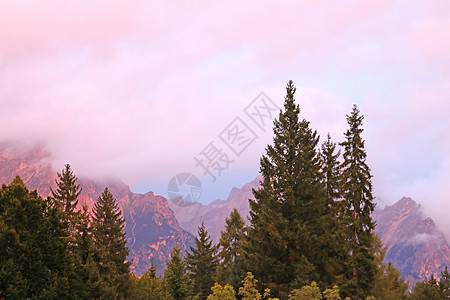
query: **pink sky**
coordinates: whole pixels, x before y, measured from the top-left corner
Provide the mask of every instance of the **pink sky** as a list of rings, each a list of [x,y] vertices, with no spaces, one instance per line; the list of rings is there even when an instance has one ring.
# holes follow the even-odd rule
[[[167,182],[178,172],[197,172],[205,187],[205,202],[226,197],[232,186],[240,186],[256,176],[260,156],[271,139],[270,127],[214,185],[196,169],[193,158],[229,124],[262,90],[281,108],[287,81],[292,79],[298,88],[297,99],[303,114],[323,137],[329,131],[338,143],[346,127],[345,116],[356,102],[365,116],[365,135],[370,162],[374,175],[374,189],[381,203],[391,203],[406,195],[418,200],[443,226],[450,228],[450,222],[439,215],[443,206],[449,209],[450,163],[450,3],[444,0],[427,3],[423,1],[312,1],[300,3],[292,1],[273,2],[259,1],[210,3],[206,1],[183,2],[105,1],[0,1],[0,102],[3,108],[0,123],[0,140],[25,143],[45,142],[53,153],[55,169],[61,169],[64,163],[71,163],[77,173],[91,177],[118,176],[139,192],[152,190],[165,195]]]

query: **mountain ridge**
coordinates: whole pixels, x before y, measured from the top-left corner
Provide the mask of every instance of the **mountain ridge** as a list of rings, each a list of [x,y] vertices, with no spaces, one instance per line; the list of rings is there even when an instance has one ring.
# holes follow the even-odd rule
[[[78,181],[82,189],[79,199],[79,208],[86,204],[91,209],[106,186],[116,199],[125,219],[125,230],[130,252],[128,259],[134,261],[130,269],[138,276],[144,273],[150,265],[152,257],[158,267],[158,274],[162,274],[165,265],[165,261],[169,259],[170,254],[178,238],[183,251],[187,249],[194,243],[194,236],[185,230],[179,225],[174,213],[169,207],[166,199],[151,192],[143,194],[132,193],[129,186],[118,180],[95,181],[82,177]],[[4,147],[0,147],[0,184],[9,184],[16,175],[20,176],[29,190],[37,190],[38,194],[45,198],[50,195],[50,189],[56,187],[55,180],[57,176],[50,163],[50,154],[39,148],[15,154],[7,151]]]
[[[225,220],[234,208],[238,209],[248,226],[250,209],[248,199],[253,198],[252,190],[258,187],[262,178],[259,174],[255,179],[239,188],[232,188],[226,200],[216,200],[206,205],[195,202],[187,202],[179,198],[169,200],[152,192],[141,194],[133,193],[127,185],[118,180],[95,181],[81,177],[79,182],[83,190],[80,196],[79,205],[87,204],[91,209],[106,185],[117,200],[125,218],[128,244],[130,251],[129,259],[133,260],[132,271],[138,276],[147,270],[151,258],[154,258],[161,274],[173,246],[178,238],[184,251],[192,245],[199,226],[205,221],[206,228],[216,244],[225,225]],[[376,209],[372,217],[377,222],[376,231],[380,236],[386,249],[386,261],[392,261],[411,285],[433,274],[437,276],[444,266],[449,264],[450,252],[447,240],[431,218],[425,216],[420,206],[412,198],[404,197],[392,205]],[[50,188],[55,188],[56,173],[52,167],[49,153],[41,149],[19,152],[9,150],[0,144],[0,183],[9,184],[18,174],[30,190],[37,190],[42,197],[50,195]]]
[[[446,265],[450,265],[450,248],[444,235],[439,230],[431,218],[425,216],[420,206],[415,201],[408,197],[404,197],[392,205],[387,205],[383,208],[376,208],[372,216],[377,224],[375,231],[381,238],[386,250],[385,262],[389,261],[395,265],[411,286],[425,277],[429,278],[432,274],[437,277]],[[253,198],[252,189],[257,188],[262,177],[258,175],[256,179],[244,185],[240,188],[233,188],[226,200],[222,200],[222,205],[226,210],[219,211],[217,206],[211,204],[204,205],[200,203],[191,204],[197,210],[189,210],[189,205],[179,200],[168,200],[170,206],[173,210],[182,227],[195,235],[196,227],[204,220],[206,228],[214,241],[217,242],[220,238],[220,228],[224,229],[225,221],[232,209],[237,208],[248,226],[249,222],[248,218],[250,209],[248,199]],[[224,216],[227,211],[228,215]]]

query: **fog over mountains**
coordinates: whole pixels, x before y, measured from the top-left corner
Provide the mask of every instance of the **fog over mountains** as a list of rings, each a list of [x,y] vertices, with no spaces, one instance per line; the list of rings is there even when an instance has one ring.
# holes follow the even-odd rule
[[[261,176],[252,181],[239,188],[233,188],[227,199],[214,201],[206,205],[199,203],[186,202],[179,198],[168,200],[151,192],[140,194],[133,193],[128,186],[117,180],[94,181],[86,178],[78,178],[83,190],[80,199],[80,205],[86,204],[91,208],[105,186],[109,188],[118,201],[126,220],[126,231],[130,253],[129,258],[133,261],[132,270],[139,276],[148,268],[151,258],[155,259],[161,273],[172,249],[178,238],[183,249],[187,249],[192,245],[198,226],[203,222],[215,242],[219,240],[221,231],[224,227],[225,219],[235,207],[248,223],[249,208],[248,199],[253,197],[252,190],[258,187]],[[392,262],[411,284],[437,273],[450,263],[450,248],[445,236],[432,219],[426,216],[420,206],[413,199],[404,197],[393,205],[377,208],[372,216],[377,222],[376,232],[380,235],[386,249],[386,260]],[[56,171],[52,169],[49,153],[39,148],[29,151],[13,151],[3,145],[0,149],[0,183],[7,184],[18,174],[30,190],[37,189],[38,193],[44,197],[49,195],[51,187],[55,186]]]

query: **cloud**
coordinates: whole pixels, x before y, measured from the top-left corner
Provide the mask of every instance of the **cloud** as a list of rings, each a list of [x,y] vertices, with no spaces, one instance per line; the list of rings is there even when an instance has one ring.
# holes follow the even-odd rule
[[[450,19],[447,15],[445,18],[433,18],[425,20],[416,25],[411,35],[411,41],[415,47],[414,47],[420,55],[422,55],[439,66],[447,69],[448,70],[450,62],[450,55],[448,49],[450,49],[450,37],[448,33],[450,32]]]
[[[422,245],[428,243],[432,243],[439,242],[439,238],[433,235],[425,233],[420,233],[422,234],[417,234],[413,236],[406,241],[406,244],[409,245],[415,246]]]
[[[2,110],[0,121],[0,141],[46,142],[55,159],[54,168],[61,169],[64,163],[70,163],[85,176],[96,177],[116,175],[134,187],[146,181],[146,189],[164,190],[163,183],[178,172],[195,170],[193,157],[221,132],[262,90],[282,108],[286,82],[292,78],[298,88],[297,99],[303,114],[324,138],[329,131],[336,142],[340,142],[346,127],[345,115],[350,112],[353,103],[357,103],[365,117],[367,146],[376,181],[375,188],[379,196],[395,200],[408,193],[416,195],[418,185],[429,191],[430,182],[438,182],[447,169],[442,163],[448,156],[448,84],[448,38],[448,19],[443,12],[446,5],[383,1],[369,2],[346,1],[332,2],[315,1],[306,3],[257,1],[241,3],[214,3],[202,1],[187,4],[132,1],[105,1],[95,2],[16,1],[0,3],[0,103]],[[212,188],[227,192],[233,185],[242,186],[240,174],[257,173],[259,158],[272,137],[268,129],[230,170],[233,178]]]

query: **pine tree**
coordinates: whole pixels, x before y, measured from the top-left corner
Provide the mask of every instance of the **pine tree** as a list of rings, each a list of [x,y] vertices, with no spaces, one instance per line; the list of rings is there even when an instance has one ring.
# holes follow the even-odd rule
[[[126,245],[126,238],[124,230],[125,222],[120,209],[115,199],[106,187],[102,194],[98,199],[93,208],[92,233],[96,254],[94,259],[97,263],[100,278],[109,284],[109,287],[113,293],[117,292],[122,297],[126,294],[130,271],[130,262],[126,261],[129,251]]]
[[[97,269],[93,265],[92,258],[95,252],[90,224],[90,215],[87,206],[83,206],[82,211],[77,211],[78,198],[82,190],[79,184],[77,184],[78,179],[73,173],[69,164],[66,164],[61,173],[57,173],[58,178],[55,180],[56,184],[56,190],[51,189],[51,197],[53,204],[63,211],[63,216],[62,220],[67,223],[67,227],[70,237],[70,243],[71,257],[75,270],[77,280],[75,281],[77,285],[73,289],[73,295],[79,298],[86,298],[92,290],[92,283],[89,278],[92,271]]]
[[[450,283],[450,275],[448,271],[448,267],[446,266],[444,270],[441,273],[441,277],[439,283],[439,289],[443,299],[450,299],[450,287],[449,289]]]
[[[163,299],[164,297],[162,281],[157,275],[157,268],[152,257],[150,266],[148,269],[140,278],[136,279],[137,291],[135,291],[135,297],[133,298],[140,299],[148,299],[152,300],[152,299],[156,300]]]
[[[73,173],[69,164],[66,164],[64,168],[61,173],[57,173],[58,179],[55,180],[57,186],[56,190],[51,189],[52,198],[62,211],[64,212],[67,219],[71,220],[75,214],[75,210],[78,203],[78,198],[81,192],[80,185],[75,182],[77,182],[77,178]]]
[[[327,140],[322,144],[320,156],[322,165],[322,171],[324,183],[326,191],[326,195],[329,202],[334,201],[340,199],[340,194],[339,190],[340,184],[340,178],[341,174],[340,169],[340,164],[338,160],[340,154],[340,150],[336,150],[336,144],[331,139],[330,133],[327,136]]]
[[[407,295],[408,285],[395,266],[390,263],[384,263],[385,254],[385,250],[382,246],[381,239],[375,234],[373,249],[375,253],[375,260],[377,268],[377,271],[374,282],[374,286],[370,294],[377,299],[390,300],[405,299]]]
[[[264,286],[271,286],[276,295],[286,297],[292,288],[300,287],[314,279],[325,286],[335,270],[327,268],[330,264],[326,245],[329,240],[329,216],[327,216],[326,193],[322,180],[320,159],[316,150],[319,138],[316,131],[311,129],[307,120],[299,120],[300,110],[294,99],[295,88],[291,80],[287,86],[287,94],[284,105],[285,111],[280,113],[279,118],[274,121],[274,136],[273,145],[269,145],[266,150],[267,154],[262,157],[260,171],[264,178],[259,189],[254,191],[255,200],[250,200],[250,214],[252,226],[249,231],[245,249],[246,267],[256,275]]]
[[[422,282],[417,282],[413,288],[413,293],[409,299],[418,300],[437,300],[446,299],[444,298],[443,298],[440,292],[439,286],[436,279],[432,274],[430,278],[430,279],[425,278]]]
[[[150,263],[150,265],[148,269],[144,274],[148,274],[146,275],[150,278],[156,279],[157,277],[157,266],[154,262],[154,258],[152,256]]]
[[[198,229],[198,233],[195,242],[195,248],[191,246],[190,249],[190,253],[187,253],[187,268],[190,274],[190,277],[193,284],[193,293],[198,296],[198,299],[203,300],[211,293],[211,288],[214,283],[214,277],[219,260],[216,254],[217,250],[206,230],[203,221],[201,225]]]
[[[344,243],[346,236],[343,223],[343,217],[344,213],[340,190],[341,170],[339,159],[341,151],[336,148],[336,144],[331,139],[330,134],[327,134],[327,140],[322,144],[320,153],[322,178],[326,193],[325,211],[322,223],[324,225],[323,230],[328,232],[327,239],[323,240],[325,247],[328,251],[328,262],[326,268],[329,270],[325,273],[329,276],[322,279],[330,284],[334,284],[341,279],[344,267],[342,262],[346,259],[347,253],[347,248]]]
[[[349,243],[348,253],[350,254],[347,267],[347,281],[342,288],[349,295],[356,297],[365,298],[371,290],[374,282],[376,271],[375,259],[372,246],[374,242],[373,232],[375,224],[371,217],[375,205],[373,201],[371,175],[370,169],[366,163],[367,154],[364,148],[365,143],[361,136],[362,131],[362,122],[364,118],[360,113],[356,105],[354,105],[351,114],[346,116],[349,127],[345,134],[346,140],[340,144],[345,148],[343,154],[341,191],[344,202],[344,216],[347,231],[347,235],[346,239]]]
[[[226,224],[225,226],[225,230],[221,232],[221,237],[219,243],[220,250],[219,255],[221,261],[218,270],[218,279],[220,283],[232,285],[236,290],[239,285],[244,272],[242,266],[242,249],[246,231],[245,222],[242,218],[236,208],[231,212],[229,217],[225,219]]]
[[[164,279],[166,292],[169,299],[178,300],[188,299],[190,292],[189,283],[189,279],[188,274],[186,270],[186,263],[181,254],[180,255],[181,249],[177,240],[177,243],[171,253],[170,261],[166,261],[166,265],[167,267],[164,273]]]
[[[0,298],[13,299],[35,299],[39,298],[52,299],[72,299],[73,295],[69,292],[73,286],[73,269],[69,255],[68,238],[65,222],[61,221],[63,214],[59,208],[51,205],[50,199],[44,200],[34,191],[30,192],[18,175],[9,186],[3,185],[0,190]]]
[[[75,249],[74,253],[77,257],[79,264],[84,265],[88,262],[89,256],[93,255],[93,251],[94,243],[92,234],[91,219],[91,215],[88,209],[87,205],[84,205],[81,211],[76,215],[75,220],[75,230],[74,235],[73,242]]]

